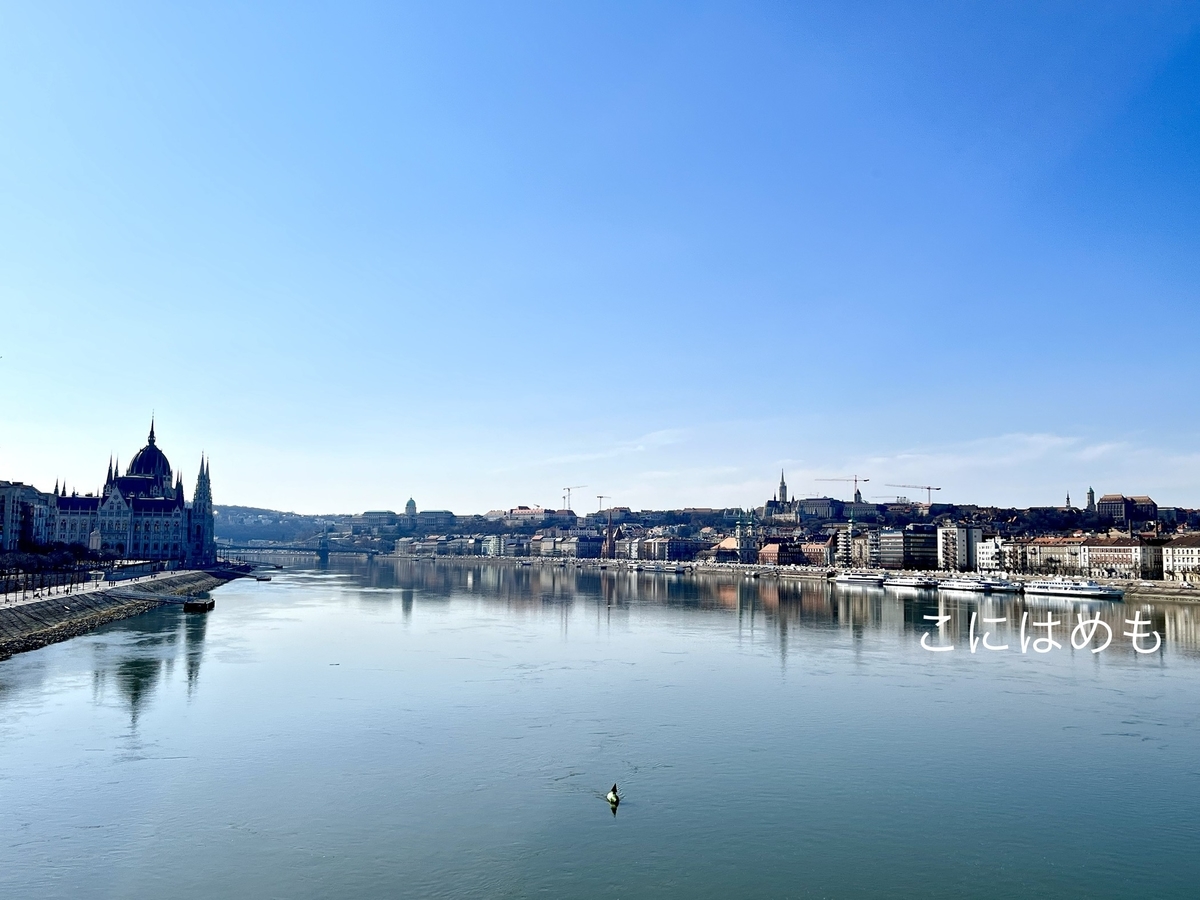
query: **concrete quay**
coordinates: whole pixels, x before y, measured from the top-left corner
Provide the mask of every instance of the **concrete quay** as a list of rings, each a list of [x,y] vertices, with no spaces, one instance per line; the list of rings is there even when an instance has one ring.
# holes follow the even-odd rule
[[[167,572],[126,581],[93,585],[84,590],[35,597],[0,607],[0,659],[82,635],[110,622],[134,616],[168,604],[184,604],[188,597],[210,590],[249,573],[251,567],[215,567],[210,569]]]

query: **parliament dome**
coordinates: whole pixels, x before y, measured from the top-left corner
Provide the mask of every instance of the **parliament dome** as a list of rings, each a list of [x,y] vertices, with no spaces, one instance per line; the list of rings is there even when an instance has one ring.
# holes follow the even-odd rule
[[[154,426],[152,422],[147,445],[137,452],[129,464],[126,476],[149,476],[163,479],[169,481],[172,470],[169,462],[165,455],[156,445]]]

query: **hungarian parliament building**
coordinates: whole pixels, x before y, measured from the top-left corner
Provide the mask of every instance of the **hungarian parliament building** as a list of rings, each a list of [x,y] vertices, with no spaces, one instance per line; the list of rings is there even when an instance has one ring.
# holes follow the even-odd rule
[[[175,475],[165,453],[157,445],[153,421],[146,445],[133,456],[123,476],[110,459],[103,490],[83,495],[56,486],[50,495],[18,482],[0,481],[0,552],[57,545],[79,545],[113,558],[207,566],[216,562],[213,505],[208,461],[202,457],[192,501],[186,503],[182,474]]]

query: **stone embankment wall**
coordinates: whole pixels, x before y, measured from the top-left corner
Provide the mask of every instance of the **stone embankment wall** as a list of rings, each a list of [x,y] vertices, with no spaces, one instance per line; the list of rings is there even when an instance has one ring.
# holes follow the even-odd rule
[[[235,568],[162,575],[154,581],[125,586],[115,583],[112,588],[77,594],[62,594],[46,599],[0,610],[0,661],[16,653],[25,652],[87,633],[107,623],[137,615],[169,603],[179,603],[181,598],[213,589],[245,573]]]

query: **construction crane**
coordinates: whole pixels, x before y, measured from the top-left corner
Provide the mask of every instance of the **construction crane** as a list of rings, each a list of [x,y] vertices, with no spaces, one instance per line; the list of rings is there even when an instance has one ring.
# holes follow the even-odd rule
[[[599,502],[599,507],[598,511],[603,511],[603,499],[611,499],[611,495],[596,495]]]
[[[923,489],[927,491],[927,501],[928,505],[932,504],[931,495],[932,497],[932,491],[936,490],[941,491],[941,487],[926,485],[898,484],[888,484],[884,486],[917,489]]]
[[[862,477],[855,475],[850,477],[826,478],[819,478],[813,480],[824,482],[853,482],[854,486],[855,500],[858,501],[858,486],[859,482],[866,483],[871,480],[866,477]]]
[[[565,509],[569,511],[571,508],[571,490],[587,487],[587,485],[578,485],[565,487],[563,489],[565,493]]]

